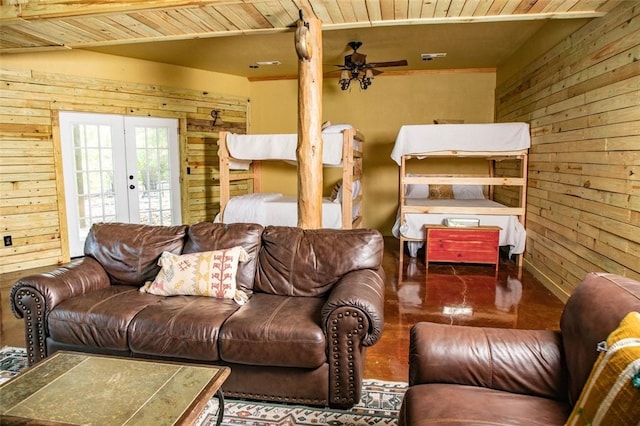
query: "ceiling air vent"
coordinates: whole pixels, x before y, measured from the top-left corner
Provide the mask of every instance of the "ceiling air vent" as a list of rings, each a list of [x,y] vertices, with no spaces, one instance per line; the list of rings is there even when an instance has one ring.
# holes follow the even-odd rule
[[[446,57],[446,53],[424,53],[420,55],[422,60],[424,61],[428,61],[432,60],[436,58],[441,58]]]

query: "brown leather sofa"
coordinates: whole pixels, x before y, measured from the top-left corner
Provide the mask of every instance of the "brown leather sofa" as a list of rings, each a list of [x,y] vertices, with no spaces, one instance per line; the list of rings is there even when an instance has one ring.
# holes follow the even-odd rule
[[[565,425],[598,356],[597,345],[613,331],[627,313],[640,310],[640,283],[629,278],[603,273],[589,273],[571,295],[563,311],[559,331],[541,330],[523,330],[453,326],[429,323],[418,323],[411,329],[409,361],[409,387],[404,397],[399,417],[399,426],[412,425]]]
[[[97,224],[92,227],[85,244],[85,256],[50,272],[22,278],[12,288],[10,298],[14,315],[24,318],[29,363],[34,363],[58,350],[67,350],[230,366],[231,374],[224,385],[225,396],[335,407],[350,407],[360,400],[366,347],[377,343],[383,330],[384,274],[382,269],[383,239],[378,231],[365,229],[345,230],[311,230],[250,224],[217,224],[204,222],[195,225],[166,227],[124,224]],[[242,307],[231,299],[197,296],[160,296],[140,292],[139,287],[159,272],[157,261],[163,250],[177,254],[217,250],[240,245],[248,252],[250,260],[238,265],[237,284],[250,297]]]

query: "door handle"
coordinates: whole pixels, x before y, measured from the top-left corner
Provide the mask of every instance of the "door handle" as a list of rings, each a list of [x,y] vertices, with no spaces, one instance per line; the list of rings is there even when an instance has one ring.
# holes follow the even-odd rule
[[[129,189],[135,189],[135,185],[131,184],[129,187]]]

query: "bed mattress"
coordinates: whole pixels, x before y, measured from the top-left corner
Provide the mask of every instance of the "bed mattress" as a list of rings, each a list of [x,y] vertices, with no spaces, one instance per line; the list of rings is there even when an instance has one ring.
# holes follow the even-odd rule
[[[245,135],[232,133],[227,136],[227,146],[231,157],[230,168],[236,170],[247,169],[252,160],[280,160],[297,163],[297,154],[298,134],[255,134]],[[323,164],[327,167],[341,167],[343,151],[343,131],[346,127],[342,127],[322,131],[323,147]],[[354,140],[354,149],[358,149],[358,141]]]
[[[402,155],[412,155],[448,151],[487,152],[519,151],[530,147],[529,125],[525,123],[486,123],[482,124],[449,124],[427,125],[405,125],[400,128],[390,157],[400,166]]]
[[[297,202],[297,197],[284,195],[277,193],[256,193],[231,198],[225,209],[223,223],[230,223],[238,222],[247,223],[257,223],[265,226],[269,225],[280,226],[297,226],[298,219]],[[332,201],[328,198],[323,198],[322,211],[322,228],[342,229],[342,221],[341,204]],[[214,221],[220,222],[219,214]]]

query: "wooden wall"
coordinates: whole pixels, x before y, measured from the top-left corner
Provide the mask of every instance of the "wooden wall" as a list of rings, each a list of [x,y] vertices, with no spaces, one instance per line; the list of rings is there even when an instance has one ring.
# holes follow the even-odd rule
[[[182,213],[183,221],[189,223],[212,219],[219,209],[217,181],[218,177],[217,139],[220,129],[242,133],[246,132],[248,101],[242,98],[178,88],[32,71],[18,71],[0,70],[0,192],[0,236],[11,235],[14,245],[5,247],[0,239],[0,273],[68,262],[65,207],[59,135],[57,131],[57,113],[61,110],[178,118],[180,123],[181,181]],[[212,109],[219,111],[218,119],[213,127]],[[234,190],[240,194],[244,189],[242,182]]]
[[[636,2],[623,2],[604,17],[593,20],[512,76],[498,84],[496,91],[496,122],[525,121],[531,124],[532,144],[530,156],[527,213],[527,246],[524,264],[555,293],[565,300],[588,271],[605,271],[640,279],[640,5]]]

